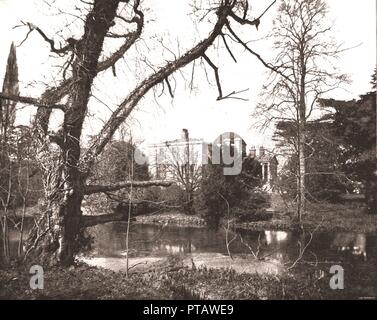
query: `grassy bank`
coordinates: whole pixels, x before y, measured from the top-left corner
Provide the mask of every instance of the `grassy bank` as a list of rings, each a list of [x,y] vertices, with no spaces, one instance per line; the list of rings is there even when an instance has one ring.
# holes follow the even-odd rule
[[[69,269],[52,268],[45,271],[44,290],[30,290],[29,285],[30,276],[26,267],[19,267],[0,271],[0,299],[200,299],[345,299],[358,298],[369,293],[363,288],[351,286],[345,290],[330,290],[329,285],[329,276],[316,277],[314,270],[308,270],[303,273],[290,273],[282,276],[250,274],[239,274],[233,271],[183,268],[178,270],[132,274],[128,280],[124,273],[95,268],[83,264]]]
[[[363,233],[368,233],[377,232],[377,215],[368,215],[364,206],[335,204],[312,204],[308,206],[308,212],[304,217],[305,224],[312,227],[321,222],[322,228],[331,231],[345,231]]]
[[[302,218],[304,228],[310,230],[314,229],[319,225],[318,230],[327,231],[366,233],[373,233],[377,232],[377,215],[370,215],[366,214],[365,209],[361,206],[357,206],[338,204],[309,204],[307,208],[307,212]],[[165,224],[181,226],[198,227],[206,226],[204,220],[198,216],[188,216],[179,212],[164,212],[154,215],[149,215],[139,216],[135,219],[138,223],[155,224]],[[285,210],[277,211],[273,213],[271,220],[263,221],[240,223],[236,223],[236,227],[245,229],[259,231],[266,230],[291,230],[297,226],[294,222],[295,215],[293,211],[290,212]]]
[[[136,223],[147,224],[156,224],[181,226],[194,227],[201,227],[205,226],[205,222],[200,216],[196,215],[188,215],[178,211],[170,211],[168,212],[162,212],[157,214],[141,215],[136,217]]]

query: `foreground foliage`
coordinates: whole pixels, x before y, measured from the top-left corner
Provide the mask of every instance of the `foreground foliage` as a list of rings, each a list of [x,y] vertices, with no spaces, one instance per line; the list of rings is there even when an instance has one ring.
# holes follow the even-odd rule
[[[0,299],[344,299],[357,298],[376,293],[376,289],[368,277],[364,279],[345,279],[350,285],[343,290],[330,290],[329,285],[329,273],[320,278],[317,271],[313,268],[308,268],[303,272],[288,273],[283,276],[250,274],[239,274],[230,270],[192,269],[184,268],[173,271],[152,272],[133,274],[128,280],[122,272],[115,272],[82,265],[70,269],[54,268],[45,271],[45,290],[30,290],[29,285],[29,276],[28,269],[24,267],[19,267],[1,271],[0,276]]]

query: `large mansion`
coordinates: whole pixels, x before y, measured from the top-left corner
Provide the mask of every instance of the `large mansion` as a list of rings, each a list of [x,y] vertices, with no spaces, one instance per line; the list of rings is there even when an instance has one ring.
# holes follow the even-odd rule
[[[257,149],[253,146],[246,153],[246,142],[238,135],[233,132],[227,132],[220,135],[214,142],[209,144],[202,139],[189,138],[189,133],[187,129],[183,129],[180,139],[172,140],[149,145],[148,160],[150,173],[153,178],[158,179],[171,179],[174,174],[171,169],[172,167],[174,172],[179,172],[180,168],[184,174],[188,162],[191,173],[198,173],[202,168],[206,164],[210,161],[215,145],[218,149],[223,146],[230,146],[237,150],[238,154],[242,154],[242,160],[248,157],[255,159],[260,163],[262,171],[262,179],[266,190],[272,191],[277,180],[278,164],[277,157],[262,146]]]

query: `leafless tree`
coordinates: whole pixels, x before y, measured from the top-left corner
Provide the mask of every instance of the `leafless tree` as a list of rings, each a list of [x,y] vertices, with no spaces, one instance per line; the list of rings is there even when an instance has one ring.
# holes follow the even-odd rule
[[[232,25],[254,26],[258,27],[262,17],[270,6],[255,19],[249,19],[250,7],[243,5],[246,1],[230,0],[222,0],[210,1],[206,14],[214,22],[208,35],[202,38],[190,48],[164,64],[152,66],[152,73],[137,84],[113,110],[111,115],[87,149],[82,149],[82,134],[84,122],[88,115],[88,109],[94,81],[102,72],[111,69],[116,76],[116,66],[123,58],[127,63],[127,52],[139,41],[146,26],[145,15],[146,8],[137,0],[95,0],[91,2],[81,1],[79,4],[85,8],[79,17],[84,26],[79,38],[68,37],[61,46],[43,30],[31,22],[25,22],[21,24],[28,30],[27,36],[31,33],[36,33],[47,43],[52,54],[65,60],[58,86],[48,87],[40,97],[30,97],[2,92],[0,98],[11,100],[36,106],[38,109],[34,120],[35,136],[35,144],[39,151],[39,162],[44,175],[46,210],[40,220],[43,224],[35,228],[29,242],[29,253],[32,247],[56,253],[49,256],[53,262],[58,262],[62,265],[69,265],[73,263],[75,254],[78,249],[79,237],[84,228],[100,223],[125,219],[123,215],[115,214],[108,214],[97,216],[85,216],[81,210],[82,201],[88,194],[117,190],[131,187],[136,188],[154,185],[168,186],[166,181],[126,182],[109,185],[88,185],[88,179],[97,158],[120,127],[129,118],[131,113],[150,90],[161,83],[169,83],[169,79],[173,74],[197,59],[203,58],[214,72],[219,92],[219,99],[229,98],[235,94],[222,94],[218,69],[211,60],[207,51],[218,37],[222,37],[226,30],[235,35]],[[63,122],[60,130],[53,132],[50,127],[50,117],[53,110],[59,110],[63,115]],[[115,38],[124,40],[123,44],[111,55],[103,55],[104,43]],[[236,42],[245,45],[237,35]]]
[[[129,242],[130,230],[131,218],[132,206],[133,188],[133,184],[131,183],[129,190],[129,194],[128,213],[127,225],[126,234],[126,276],[128,279],[129,273]],[[129,179],[131,182],[134,178],[134,164],[132,160],[131,163],[129,170]],[[132,144],[132,136],[131,138],[131,146]]]
[[[229,202],[228,201],[221,193],[217,192],[220,197],[224,200],[227,206],[226,223],[224,227],[225,235],[225,241],[227,252],[229,257],[233,260],[233,255],[232,255],[230,250],[230,246],[233,241],[237,239],[237,233],[231,230],[232,224],[233,222],[231,218]],[[233,234],[233,236],[230,240],[230,235]]]
[[[169,180],[174,182],[184,190],[185,197],[183,205],[184,208],[187,213],[193,213],[193,207],[194,193],[200,186],[202,174],[202,165],[199,152],[200,151],[195,149],[195,146],[191,145],[188,140],[181,145],[172,145],[166,142],[166,152],[164,157],[163,166]]]
[[[329,10],[324,0],[283,0],[280,5],[279,12],[272,34],[276,56],[273,64],[275,68],[271,73],[267,83],[263,88],[264,92],[262,96],[263,102],[258,105],[256,115],[262,118],[261,124],[264,128],[282,121],[292,122],[295,129],[295,134],[291,142],[292,152],[298,157],[298,167],[295,173],[297,184],[297,217],[300,222],[305,209],[305,179],[307,175],[306,168],[306,161],[312,151],[306,135],[306,124],[308,120],[318,117],[317,99],[332,90],[339,88],[342,82],[347,81],[346,76],[338,72],[333,62],[343,50],[331,36],[331,25],[326,25],[326,16]]]

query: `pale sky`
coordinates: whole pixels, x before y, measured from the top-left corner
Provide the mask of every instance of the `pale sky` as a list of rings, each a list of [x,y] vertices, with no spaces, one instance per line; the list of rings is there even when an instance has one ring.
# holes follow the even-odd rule
[[[151,92],[140,103],[127,125],[132,131],[136,140],[144,141],[143,145],[179,137],[182,128],[188,128],[191,137],[212,141],[220,134],[227,131],[234,131],[243,137],[249,146],[272,145],[270,134],[265,135],[252,127],[253,120],[251,116],[266,78],[267,70],[252,56],[235,44],[230,44],[239,63],[233,62],[226,51],[211,49],[208,54],[214,62],[218,65],[224,94],[240,90],[249,89],[241,95],[249,101],[233,100],[216,101],[217,93],[213,73],[208,69],[209,84],[203,71],[196,67],[194,86],[192,92],[188,87],[192,66],[188,66],[171,81],[176,90],[175,98],[171,99],[167,94],[158,97],[161,91],[161,86],[157,87],[155,95]],[[151,69],[136,64],[134,56],[146,55],[151,62],[161,65],[165,61],[173,58],[173,53],[161,49],[159,38],[177,55],[206,35],[212,26],[205,21],[196,26],[188,12],[193,1],[175,0],[154,1],[145,0],[142,7],[147,8],[149,3],[153,3],[152,9],[145,12],[147,22],[143,36],[144,41],[138,43],[137,51],[130,51],[125,60],[117,64],[118,75],[116,79],[109,71],[102,74],[96,82],[93,94],[97,97],[90,100],[90,112],[93,116],[87,123],[85,133],[94,134],[99,131],[102,121],[110,115],[109,108],[113,109],[138,81],[142,80],[144,74],[149,74]],[[370,90],[371,75],[376,64],[376,0],[327,0],[330,8],[329,20],[334,21],[333,36],[346,47],[360,46],[343,53],[337,63],[340,69],[351,77],[352,83],[332,93],[333,98],[351,99]],[[54,11],[49,11],[46,2],[53,3],[55,1],[30,0],[0,0],[0,82],[4,76],[7,57],[11,41],[20,44],[27,32],[26,28],[11,29],[20,24],[20,20],[31,22],[42,28],[51,37],[57,31],[64,29],[65,34],[70,34],[69,29],[65,29],[64,25],[75,20],[73,16],[64,16]],[[17,51],[18,59],[21,94],[37,97],[46,85],[40,82],[53,83],[55,71],[51,73],[50,68],[59,64],[60,60],[50,57],[49,49],[45,42],[36,34],[32,33],[29,38]],[[258,32],[254,27],[245,27],[241,35],[245,41],[262,39],[271,29],[277,5],[264,16]],[[263,39],[249,44],[267,60],[272,57],[270,40]],[[75,13],[74,8],[79,1],[71,0],[55,0],[56,4],[65,11]],[[253,0],[253,15],[257,16],[266,7],[267,0]],[[30,107],[19,113],[18,122],[25,123],[31,118]],[[106,48],[110,50],[116,47],[119,43],[107,43]],[[54,124],[59,125],[59,115],[54,118]],[[73,25],[71,29],[73,33],[77,28]],[[61,39],[55,35],[55,41]]]

